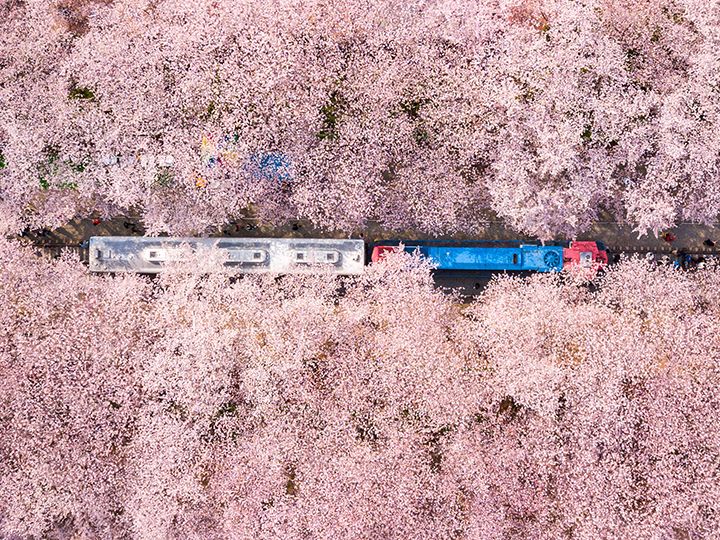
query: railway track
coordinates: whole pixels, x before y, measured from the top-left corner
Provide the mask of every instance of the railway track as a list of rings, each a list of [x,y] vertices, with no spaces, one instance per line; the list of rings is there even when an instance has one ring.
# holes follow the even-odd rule
[[[681,249],[690,254],[715,255],[720,255],[720,250],[703,246],[688,247],[678,246],[657,247],[649,246],[634,246],[622,245],[612,246],[606,244],[607,250],[612,253],[626,253],[630,254],[637,253],[653,253],[671,255]]]
[[[703,240],[717,236],[720,231],[720,223],[703,226],[684,222],[676,224],[679,239],[672,244],[667,244],[651,236],[639,241],[626,224],[610,220],[603,220],[595,223],[585,236],[591,239],[615,239],[605,243],[609,251],[616,253],[655,253],[659,255],[671,255],[675,249],[683,249],[690,254],[720,255],[720,248],[709,248],[702,245]],[[22,237],[40,246],[51,257],[66,246],[82,254],[78,242],[95,235],[143,236],[145,228],[138,215],[119,215],[110,220],[79,218],[72,220],[64,227],[53,230],[26,230]],[[329,233],[314,228],[311,223],[303,220],[294,220],[278,228],[268,229],[252,216],[244,216],[225,224],[210,236],[247,237],[290,237],[327,238]],[[483,221],[487,229],[482,235],[495,240],[517,240],[535,242],[532,238],[507,229],[503,220],[491,218]],[[398,237],[398,231],[388,231],[380,222],[368,220],[363,231],[355,231],[355,236],[371,243]],[[400,236],[414,240],[422,240],[424,235],[404,230]],[[445,239],[451,241],[474,240],[464,235],[453,235]]]
[[[60,257],[63,252],[67,252],[78,257],[83,263],[87,264],[88,258],[88,248],[82,244],[72,243],[57,243],[53,242],[39,243],[32,242],[32,246],[37,256],[48,259],[56,259]]]
[[[440,271],[433,274],[436,287],[446,290],[456,291],[464,301],[469,301],[482,293],[491,280],[492,273],[467,271],[461,272],[444,272]],[[87,265],[89,260],[89,251],[86,242],[65,242],[55,238],[40,238],[30,239],[26,237],[26,242],[33,247],[37,256],[49,259],[58,259],[64,252],[74,256]],[[611,264],[619,259],[621,255],[631,256],[638,255],[645,257],[652,253],[652,259],[658,261],[664,258],[672,260],[677,256],[679,248],[672,246],[633,246],[621,245],[607,246]],[[693,249],[682,249],[686,255],[720,259],[720,249],[700,246]]]
[[[680,248],[686,253],[692,255],[715,256],[720,256],[720,249],[703,246],[688,247],[674,246],[669,245],[661,247],[648,246],[612,245],[606,244],[607,250],[612,254],[628,254],[626,255],[639,254],[644,255],[648,253],[653,253],[659,256],[667,255],[672,257]],[[88,250],[85,242],[80,243],[74,242],[64,242],[53,239],[44,240],[41,238],[27,238],[28,242],[36,251],[36,255],[48,258],[58,258],[63,251],[68,251],[79,256],[81,261],[87,262],[88,258]]]

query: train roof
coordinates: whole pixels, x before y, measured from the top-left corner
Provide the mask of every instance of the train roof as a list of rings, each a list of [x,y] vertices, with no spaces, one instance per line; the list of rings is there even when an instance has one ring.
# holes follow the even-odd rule
[[[202,250],[219,249],[225,257],[224,265],[228,270],[240,273],[316,273],[323,272],[341,275],[354,275],[363,273],[365,261],[364,241],[360,240],[346,239],[260,238],[232,238],[144,237],[96,236],[89,239],[89,269],[94,272],[113,272],[158,273],[169,264],[191,259],[192,253]]]

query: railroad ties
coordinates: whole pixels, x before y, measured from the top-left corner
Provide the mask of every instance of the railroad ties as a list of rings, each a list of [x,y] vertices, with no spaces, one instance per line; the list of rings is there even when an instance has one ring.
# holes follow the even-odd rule
[[[362,273],[365,260],[363,240],[345,240],[294,238],[265,238],[211,237],[203,239],[194,238],[185,240],[204,243],[227,251],[230,264],[240,273],[253,273],[260,271],[283,273],[306,273],[318,266],[324,266],[332,273],[340,275]],[[158,273],[166,261],[175,258],[177,246],[168,246],[169,250],[160,246],[167,241],[162,238],[142,237],[96,237],[99,241],[116,245],[116,253],[123,253],[128,248],[119,248],[118,242],[129,241],[140,256],[131,266],[141,263],[145,269],[130,270],[112,266],[123,261],[106,260],[101,263],[109,265],[101,269],[97,267],[97,256],[93,257],[90,242],[77,243],[54,233],[42,231],[22,235],[21,240],[32,246],[38,256],[48,259],[56,259],[67,252],[89,266],[91,271],[111,272],[134,271],[150,274]],[[436,286],[444,290],[454,290],[467,300],[481,294],[491,278],[470,270],[449,275],[433,272]],[[635,255],[646,256],[651,253],[658,258],[672,261],[682,247],[670,245],[657,246],[645,245],[634,246],[623,244],[607,246],[612,261],[613,255]],[[697,246],[681,250],[685,254],[720,258],[719,247]],[[347,262],[352,264],[351,271],[344,267]],[[269,264],[273,261],[283,260],[283,264]]]

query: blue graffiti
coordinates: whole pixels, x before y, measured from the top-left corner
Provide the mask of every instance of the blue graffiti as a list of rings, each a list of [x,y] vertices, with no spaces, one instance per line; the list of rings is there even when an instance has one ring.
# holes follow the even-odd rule
[[[250,158],[253,176],[261,179],[280,182],[281,183],[287,182],[292,180],[290,160],[282,154],[277,152],[270,152],[268,153],[260,153],[252,155]]]

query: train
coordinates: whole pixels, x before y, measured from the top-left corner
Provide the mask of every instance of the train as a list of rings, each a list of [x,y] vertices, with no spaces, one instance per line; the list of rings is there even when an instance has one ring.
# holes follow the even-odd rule
[[[608,264],[608,252],[601,241],[574,241],[549,245],[521,242],[414,240],[399,240],[368,243],[360,239],[282,238],[222,238],[111,236],[94,236],[89,239],[88,259],[90,272],[115,273],[130,272],[154,275],[173,262],[187,260],[192,252],[216,249],[221,251],[225,267],[235,273],[313,273],[321,271],[339,275],[362,275],[367,262],[380,263],[389,252],[401,249],[427,259],[436,272],[497,272],[540,273],[557,272],[574,267],[596,272]]]

